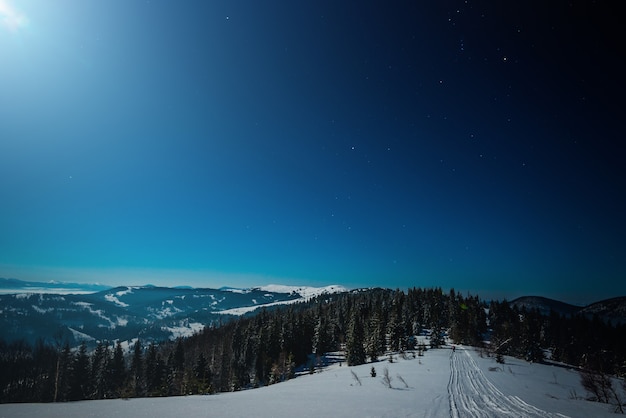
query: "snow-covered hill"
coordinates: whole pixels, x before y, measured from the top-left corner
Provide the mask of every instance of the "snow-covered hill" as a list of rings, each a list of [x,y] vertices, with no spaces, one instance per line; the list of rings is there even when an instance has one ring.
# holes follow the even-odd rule
[[[272,302],[267,303],[261,306],[249,306],[227,309],[220,312],[222,314],[235,315],[237,316],[246,314],[254,311],[262,307],[270,307],[294,303],[305,302],[312,298],[326,294],[339,293],[349,291],[342,286],[334,285],[323,287],[288,286],[284,285],[268,285],[248,290],[249,291],[258,290],[268,292],[281,294],[298,295],[296,299]]]
[[[348,289],[338,285],[332,285],[324,287],[291,286],[283,285],[274,285],[270,284],[270,285],[259,287],[258,289],[265,291],[279,293],[292,293],[299,294],[302,298],[308,299],[325,294],[346,292]]]
[[[471,347],[458,347],[454,352],[450,349],[428,350],[423,357],[409,355],[405,360],[396,355],[392,364],[385,361],[353,367],[349,367],[336,363],[312,375],[303,375],[287,382],[266,387],[239,392],[205,396],[90,401],[54,404],[0,404],[0,418],[15,418],[44,416],[52,418],[130,416],[137,418],[151,418],[176,416],[197,417],[319,417],[323,416],[344,417],[504,417],[615,417],[609,405],[590,402],[580,399],[586,394],[580,384],[577,372],[563,367],[528,363],[505,356],[505,364],[497,364],[493,358],[482,357]],[[383,382],[385,368],[390,378],[391,388]],[[377,371],[377,377],[370,376],[372,366]]]
[[[600,318],[606,321],[610,321],[615,324],[619,324],[626,323],[626,296],[613,298],[596,302],[583,307],[569,304],[548,298],[537,296],[524,296],[511,301],[510,304],[520,309],[532,310],[536,309],[544,315],[549,315],[551,311],[563,316],[569,317],[575,315],[583,315],[589,317],[596,315]]]

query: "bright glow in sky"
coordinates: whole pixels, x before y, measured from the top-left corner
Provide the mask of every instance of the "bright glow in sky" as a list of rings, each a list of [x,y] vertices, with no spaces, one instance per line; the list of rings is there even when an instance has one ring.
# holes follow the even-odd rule
[[[14,8],[10,1],[11,0],[0,0],[0,24],[2,27],[10,32],[16,32],[27,24],[27,18]]]
[[[610,30],[621,27],[617,15],[604,4],[590,3],[586,9],[519,2],[508,6],[460,1],[453,7],[445,2],[268,1],[188,0],[183,7],[172,1],[0,0],[0,277],[83,282],[243,287],[273,283],[319,286],[440,287],[513,297],[533,293],[580,304],[626,293],[626,211],[622,113],[624,63],[614,58],[625,46]],[[13,36],[24,28],[27,16],[31,22],[28,36]]]

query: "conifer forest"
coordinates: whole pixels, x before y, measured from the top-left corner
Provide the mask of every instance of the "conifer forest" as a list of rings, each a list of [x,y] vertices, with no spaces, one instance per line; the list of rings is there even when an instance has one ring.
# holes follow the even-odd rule
[[[412,353],[439,348],[448,342],[479,347],[496,361],[507,355],[539,363],[548,358],[577,368],[620,376],[626,375],[626,328],[586,316],[562,316],[554,312],[544,315],[536,310],[520,310],[505,301],[482,302],[477,296],[463,295],[452,290],[412,288],[408,290],[371,289],[319,296],[307,302],[260,310],[252,314],[209,327],[190,337],[167,341],[147,341],[140,336],[125,348],[121,342],[98,341],[94,348],[84,343],[79,347],[71,347],[64,340],[39,341],[33,346],[23,341],[11,342],[0,341],[0,402],[59,402],[92,399],[168,396],[234,391],[278,383],[292,378],[298,373],[312,372],[326,361],[326,353],[342,352],[348,366],[377,361],[389,352]]]

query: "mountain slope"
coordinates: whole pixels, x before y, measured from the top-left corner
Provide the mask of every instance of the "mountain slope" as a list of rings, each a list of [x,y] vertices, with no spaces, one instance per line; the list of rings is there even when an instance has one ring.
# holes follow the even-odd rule
[[[551,311],[563,316],[570,317],[576,315],[583,315],[590,317],[596,315],[602,320],[616,324],[621,324],[626,323],[626,296],[613,298],[593,303],[584,307],[572,305],[548,298],[537,296],[524,296],[516,299],[510,302],[511,306],[516,306],[519,310],[523,308],[527,310],[537,309],[542,315],[549,315]]]
[[[68,339],[73,346],[81,341],[128,340],[139,337],[146,340],[160,340],[193,334],[207,325],[223,322],[230,315],[240,315],[259,308],[304,301],[312,295],[346,290],[338,286],[327,288],[276,289],[281,291],[272,291],[264,288],[244,289],[205,289],[144,286],[140,287],[119,287],[89,294],[67,294],[23,293],[0,295],[0,336],[9,341],[24,339],[31,343],[40,338],[50,341]]]
[[[378,417],[438,417],[465,416],[500,417],[505,416],[611,417],[615,416],[608,405],[584,401],[579,397],[585,394],[577,372],[566,368],[526,362],[505,356],[505,365],[497,364],[493,358],[482,358],[470,347],[459,347],[454,354],[448,349],[430,350],[418,358],[395,356],[394,363],[380,362],[348,367],[337,363],[312,375],[306,374],[286,382],[250,390],[206,396],[201,395],[161,398],[123,399],[44,404],[0,404],[0,416],[22,417],[43,416],[49,417],[88,416],[92,417],[131,416],[138,418],[170,417],[183,415],[190,418],[211,416],[228,417],[318,417],[322,416],[345,417],[361,416]],[[389,371],[391,389],[382,380],[385,368]],[[378,372],[376,377],[370,376],[372,366]]]
[[[597,315],[616,324],[622,324],[626,323],[626,296],[609,299],[593,303],[583,308],[580,312],[586,315]]]
[[[514,306],[521,310],[523,307],[527,310],[537,309],[541,313],[544,315],[549,315],[551,311],[553,311],[563,316],[570,316],[575,314],[580,311],[581,307],[569,304],[555,300],[539,296],[525,296],[516,299],[510,302],[511,306]]]

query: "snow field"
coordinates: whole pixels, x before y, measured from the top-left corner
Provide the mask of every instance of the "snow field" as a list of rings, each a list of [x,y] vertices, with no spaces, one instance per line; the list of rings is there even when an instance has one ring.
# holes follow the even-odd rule
[[[533,364],[506,357],[506,364],[497,364],[493,358],[481,358],[473,348],[459,346],[454,353],[449,349],[429,350],[421,357],[403,359],[395,354],[393,364],[381,357],[381,361],[353,367],[334,364],[312,375],[303,375],[287,382],[252,390],[206,396],[87,401],[57,404],[12,404],[0,405],[0,418],[22,418],[37,416],[54,418],[130,416],[137,418],[176,417],[318,417],[322,416],[345,417],[501,417],[506,416],[567,417],[615,417],[609,406],[570,398],[573,391],[584,397],[577,373],[561,367]],[[388,368],[392,389],[388,388],[383,382],[384,368]],[[370,377],[371,366],[376,368],[377,377]],[[407,388],[398,375],[407,383]]]

